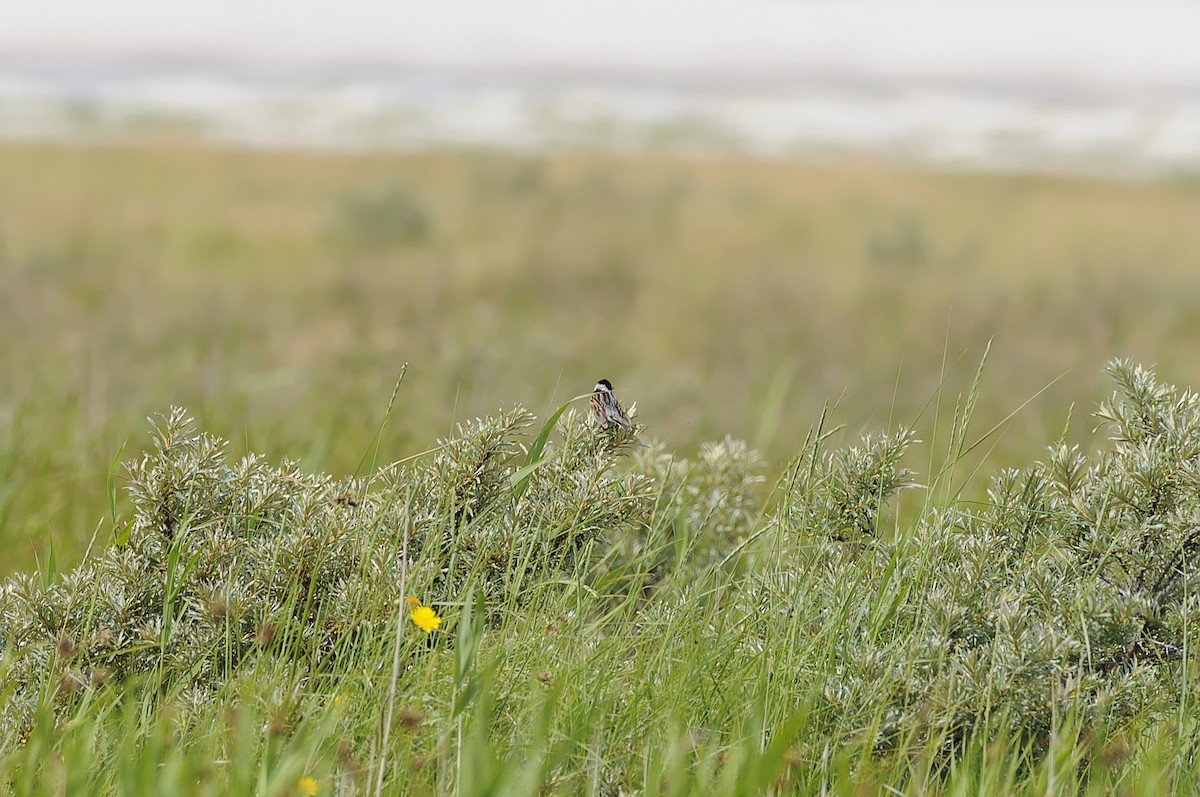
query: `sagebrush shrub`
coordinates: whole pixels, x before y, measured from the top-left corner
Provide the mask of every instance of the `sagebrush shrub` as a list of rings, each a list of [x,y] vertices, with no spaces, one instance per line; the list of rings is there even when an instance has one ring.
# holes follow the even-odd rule
[[[648,515],[652,502],[648,478],[611,472],[624,443],[590,428],[573,412],[562,418],[560,443],[549,445],[523,491],[515,490],[514,474],[525,451],[520,435],[533,421],[529,412],[519,409],[460,426],[457,435],[439,442],[434,455],[405,465],[387,466],[369,477],[340,479],[304,472],[292,461],[275,466],[252,454],[230,464],[224,441],[198,431],[181,408],[155,422],[151,450],[127,468],[132,510],[125,543],[112,546],[47,585],[34,576],[14,576],[0,591],[0,638],[7,658],[5,719],[25,726],[49,687],[58,704],[87,689],[147,674],[169,682],[184,679],[202,690],[220,685],[248,656],[288,656],[305,667],[322,668],[356,640],[388,633],[398,604],[402,568],[410,590],[430,602],[465,599],[468,589],[481,593],[489,606],[505,599],[522,600],[539,585],[577,572],[596,540]]]
[[[684,568],[689,575],[696,575],[719,563],[750,538],[758,523],[763,507],[766,463],[760,453],[752,449],[744,442],[728,436],[721,441],[703,443],[694,459],[683,458],[668,451],[665,445],[658,441],[633,450],[628,469],[644,476],[653,486],[655,497],[655,514],[653,522],[631,527],[631,533],[620,541],[624,561],[643,560],[651,580],[659,580],[669,569]]]
[[[899,465],[911,434],[869,439],[863,446],[800,458],[800,474],[775,521],[788,531],[814,540],[793,563],[790,581],[821,586],[807,596],[831,622],[846,624],[824,688],[829,715],[876,716],[873,732],[884,746],[941,739],[949,753],[969,734],[1001,730],[1045,742],[1055,718],[1080,709],[1089,723],[1119,723],[1178,701],[1180,657],[1200,618],[1196,561],[1200,548],[1200,482],[1196,479],[1200,444],[1200,398],[1157,382],[1151,373],[1128,362],[1114,362],[1109,370],[1118,388],[1097,414],[1110,425],[1112,446],[1092,456],[1056,443],[1045,460],[1022,470],[1004,470],[993,479],[985,506],[956,505],[929,508],[898,540],[886,545],[873,540],[881,506],[910,476]]]

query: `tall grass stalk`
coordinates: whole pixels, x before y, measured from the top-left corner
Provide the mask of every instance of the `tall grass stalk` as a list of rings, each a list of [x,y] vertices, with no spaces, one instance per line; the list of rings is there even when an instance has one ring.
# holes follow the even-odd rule
[[[399,599],[397,603],[395,633],[391,680],[389,684],[385,718],[382,724],[382,740],[380,746],[380,759],[376,784],[376,794],[382,795],[387,759],[387,753],[394,713],[401,663],[401,641],[403,637],[407,587],[408,542],[411,530],[411,513],[412,501],[410,492],[405,500],[404,525],[401,546]]]

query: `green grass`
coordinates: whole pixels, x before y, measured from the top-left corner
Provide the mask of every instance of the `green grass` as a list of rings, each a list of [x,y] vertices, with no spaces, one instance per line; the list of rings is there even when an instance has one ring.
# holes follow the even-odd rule
[[[191,147],[76,149],[10,144],[0,147],[0,385],[0,524],[5,713],[0,779],[12,793],[295,793],[311,777],[322,793],[372,793],[381,770],[386,793],[539,794],[943,793],[948,794],[1189,793],[1197,778],[1194,645],[1195,407],[1142,372],[1100,369],[1114,355],[1152,362],[1163,379],[1188,383],[1195,362],[1199,192],[1192,183],[1118,184],[1043,177],[907,174],[869,163],[814,167],[734,161],[628,160],[582,156],[524,159],[485,153],[367,156],[223,152]],[[606,375],[638,410],[640,443],[612,441],[556,409]],[[230,441],[210,450],[179,426],[153,444],[142,419],[175,403],[189,407],[199,429]],[[407,621],[403,597],[418,596],[446,619],[428,636]]]
[[[460,421],[518,401],[542,414],[606,376],[626,401],[638,401],[653,432],[684,452],[728,434],[748,441],[777,464],[794,454],[825,402],[841,399],[838,418],[853,433],[914,421],[924,440],[946,435],[952,408],[924,409],[934,397],[964,393],[989,340],[994,340],[975,416],[986,429],[1060,376],[1061,380],[1014,419],[992,453],[992,464],[1022,463],[1058,432],[1072,403],[1083,413],[1108,390],[1096,374],[1112,356],[1154,363],[1165,378],[1188,383],[1200,354],[1193,302],[1198,280],[1200,194],[1194,182],[1129,184],[1043,177],[904,173],[868,163],[815,167],[741,161],[632,160],[579,156],[525,159],[471,152],[406,156],[227,152],[183,146],[125,148],[0,145],[0,386],[0,573],[26,571],[54,538],[62,564],[76,563],[104,514],[107,466],[123,443],[136,444],[147,415],[180,403],[242,450],[299,458],[310,468],[352,473],[373,434],[402,363],[411,363],[406,391],[380,445],[384,460],[416,453]],[[1072,429],[1078,442],[1094,442],[1086,423]]]
[[[223,442],[197,431],[181,411],[157,421],[152,452],[130,465],[132,505],[127,542],[101,550],[76,571],[13,579],[0,594],[0,628],[7,658],[0,775],[12,793],[303,793],[302,782],[329,793],[606,794],[901,793],[905,794],[1191,794],[1197,774],[1193,647],[1196,642],[1200,400],[1127,363],[1111,367],[1119,390],[1100,408],[1114,441],[1091,458],[1062,445],[1042,463],[993,477],[986,506],[937,498],[939,483],[917,485],[903,463],[912,436],[901,432],[833,450],[820,426],[774,487],[764,492],[761,458],[730,440],[686,461],[647,441],[600,432],[571,410],[557,422],[533,469],[525,465],[531,417],[521,408],[464,426],[430,455],[357,478],[338,479],[252,458],[232,461]],[[427,633],[409,622],[405,596],[415,596],[443,616],[443,626]],[[922,491],[921,510],[900,526],[894,503],[905,488]]]

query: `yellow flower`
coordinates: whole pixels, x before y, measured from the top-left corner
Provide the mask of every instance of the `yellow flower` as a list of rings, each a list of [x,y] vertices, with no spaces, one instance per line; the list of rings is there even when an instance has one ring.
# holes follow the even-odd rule
[[[415,599],[409,599],[409,604],[412,608],[410,614],[412,621],[425,632],[430,632],[436,629],[440,626],[442,619],[432,608],[412,604]]]
[[[306,776],[299,779],[297,783],[297,789],[298,793],[307,797],[315,797],[319,791],[319,785],[317,781],[311,777]]]

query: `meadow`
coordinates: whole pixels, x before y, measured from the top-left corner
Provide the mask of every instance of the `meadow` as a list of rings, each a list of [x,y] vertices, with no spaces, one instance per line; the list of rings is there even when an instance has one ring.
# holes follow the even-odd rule
[[[1190,177],[1141,183],[1040,176],[915,172],[867,160],[822,164],[577,154],[530,156],[464,151],[404,155],[230,151],[168,140],[143,147],[0,144],[0,561],[5,703],[1,782],[13,793],[648,793],[1192,793],[1197,782],[1194,665],[1200,418],[1195,396],[1200,184]],[[601,377],[609,377],[642,426],[632,440],[594,430],[574,401]],[[408,596],[444,618],[440,629],[419,629]]]

